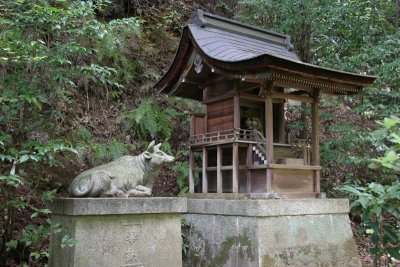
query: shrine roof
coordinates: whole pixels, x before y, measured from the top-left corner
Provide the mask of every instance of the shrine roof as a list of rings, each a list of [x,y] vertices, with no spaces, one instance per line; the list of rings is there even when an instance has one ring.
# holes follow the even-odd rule
[[[298,86],[308,89],[319,88],[323,93],[340,94],[357,94],[362,88],[373,84],[375,77],[334,70],[303,62],[295,54],[289,36],[260,28],[198,10],[192,14],[191,22],[183,28],[183,32],[177,52],[171,67],[160,81],[155,85],[156,89],[167,94],[201,100],[201,85],[208,81],[212,76],[221,75],[234,79],[247,80],[255,82],[272,81],[294,87]]]

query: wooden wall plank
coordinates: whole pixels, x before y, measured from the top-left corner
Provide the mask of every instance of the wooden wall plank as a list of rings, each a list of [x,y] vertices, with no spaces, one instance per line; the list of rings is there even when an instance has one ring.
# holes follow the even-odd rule
[[[205,133],[204,128],[204,116],[200,116],[192,115],[192,117],[190,131],[191,136]]]
[[[314,191],[313,172],[312,170],[302,170],[278,169],[274,169],[274,182],[272,185],[272,190],[275,192],[286,192],[307,193],[311,193]]]
[[[208,132],[212,132],[226,130],[234,128],[234,103],[233,98],[213,103],[209,103],[207,106],[207,126]]]

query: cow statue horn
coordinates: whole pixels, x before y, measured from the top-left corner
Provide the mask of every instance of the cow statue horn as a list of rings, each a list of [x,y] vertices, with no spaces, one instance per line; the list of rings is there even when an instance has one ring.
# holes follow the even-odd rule
[[[155,152],[154,151],[154,149],[155,141],[153,140],[149,145],[146,151],[147,151],[151,153]]]
[[[154,146],[154,151],[158,151],[160,149],[161,143],[158,144]]]

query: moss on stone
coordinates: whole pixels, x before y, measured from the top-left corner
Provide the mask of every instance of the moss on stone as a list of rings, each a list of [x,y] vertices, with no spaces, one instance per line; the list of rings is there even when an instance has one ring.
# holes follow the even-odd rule
[[[355,242],[353,238],[349,238],[343,243],[344,257],[345,258],[349,259],[353,258],[357,258],[358,256],[358,251]]]
[[[229,261],[230,252],[232,248],[236,246],[240,248],[238,252],[238,257],[242,259],[245,255],[253,261],[255,260],[255,256],[253,251],[254,245],[252,244],[248,234],[247,229],[242,235],[230,237],[226,238],[222,244],[221,243],[221,248],[218,253],[214,256],[212,254],[213,249],[207,240],[203,238],[202,234],[196,231],[195,233],[196,237],[204,242],[204,247],[199,250],[192,247],[189,250],[189,256],[190,262],[192,266],[202,266],[217,267],[222,266]]]
[[[251,248],[252,246],[251,242],[247,233],[247,231],[245,231],[243,235],[229,237],[222,243],[222,247],[219,253],[214,257],[213,256],[212,262],[210,266],[214,266],[216,267],[221,266],[228,261],[229,257],[229,253],[233,246],[239,246],[240,248],[247,247],[246,252],[249,258],[254,259],[254,256]],[[239,249],[239,253],[240,255],[240,251]]]
[[[274,267],[278,266],[276,264],[276,259],[273,257],[269,255],[264,255],[262,259],[262,267]]]

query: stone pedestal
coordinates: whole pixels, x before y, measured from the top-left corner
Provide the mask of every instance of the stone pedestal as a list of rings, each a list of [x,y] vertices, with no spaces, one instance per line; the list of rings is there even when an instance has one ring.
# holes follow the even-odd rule
[[[193,226],[189,229],[190,249],[187,257],[184,261],[184,266],[226,266],[233,267],[258,266],[269,267],[292,266],[361,266],[356,246],[353,238],[348,214],[349,210],[349,204],[347,199],[298,199],[243,200],[203,199],[188,199],[188,213],[182,217]]]
[[[54,223],[61,223],[65,231],[52,235],[50,249],[50,267],[57,267],[68,266],[79,267],[95,266],[99,267],[122,266],[126,267],[137,266],[182,266],[181,253],[181,213],[186,211],[186,199],[178,198],[62,198],[54,200],[51,207],[53,213],[51,218]],[[67,233],[78,241],[74,247],[60,248],[61,239]]]

